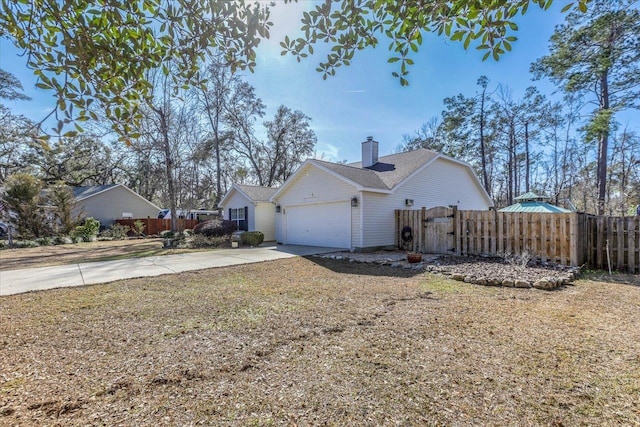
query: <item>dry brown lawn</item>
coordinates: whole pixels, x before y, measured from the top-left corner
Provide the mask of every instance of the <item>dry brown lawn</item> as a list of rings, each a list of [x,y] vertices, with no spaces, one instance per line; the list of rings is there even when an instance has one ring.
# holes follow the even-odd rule
[[[0,250],[0,270],[11,270],[94,261],[103,261],[135,257],[155,256],[173,254],[190,251],[194,249],[163,249],[163,239],[149,239],[140,239],[109,241],[102,241],[83,243],[45,246],[32,248],[6,249]]]
[[[426,274],[318,258],[298,258],[250,265],[123,281],[111,284],[18,295],[0,298],[0,425],[133,425],[339,425],[496,425],[640,425],[640,286],[582,280],[553,292],[476,286]]]

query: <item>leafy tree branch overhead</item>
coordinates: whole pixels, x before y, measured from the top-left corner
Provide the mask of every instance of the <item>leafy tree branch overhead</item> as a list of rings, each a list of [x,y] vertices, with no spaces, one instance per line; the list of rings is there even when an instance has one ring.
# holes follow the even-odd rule
[[[9,38],[15,46],[24,51],[28,65],[39,79],[38,87],[54,91],[57,98],[58,134],[65,123],[75,119],[77,130],[82,130],[77,123],[96,117],[91,104],[97,101],[122,135],[133,136],[130,120],[139,121],[138,106],[152,93],[151,82],[145,77],[148,70],[160,68],[169,75],[168,63],[173,60],[176,66],[170,73],[175,87],[198,85],[197,72],[206,55],[214,49],[221,52],[232,69],[254,68],[255,50],[261,38],[267,37],[270,26],[267,9],[256,2],[246,5],[244,1],[175,0],[169,2],[160,0],[137,0],[131,1],[109,0],[70,0],[62,2],[57,0],[2,0],[0,10],[0,35]]]
[[[115,130],[126,138],[135,138],[134,125],[140,120],[139,107],[152,90],[145,72],[159,68],[169,75],[167,64],[173,61],[178,67],[170,72],[175,88],[193,87],[201,84],[198,71],[208,55],[214,50],[221,52],[231,69],[254,69],[256,49],[261,39],[270,37],[269,9],[265,2],[190,0],[137,0],[124,2],[117,0],[0,0],[0,35],[9,39],[26,55],[27,64],[39,78],[38,87],[54,91],[58,106],[52,113],[58,118],[57,133],[62,133],[64,124],[73,121],[77,131],[82,131],[80,123],[96,116],[95,102],[112,122]],[[497,59],[511,48],[518,27],[513,21],[517,14],[525,14],[530,5],[549,9],[553,0],[435,0],[431,1],[359,0],[326,1],[303,15],[301,22],[304,37],[282,41],[284,52],[293,53],[299,60],[313,53],[313,45],[326,41],[333,45],[331,52],[318,68],[324,78],[335,73],[336,68],[349,64],[357,50],[376,46],[384,36],[389,39],[390,62],[399,62],[400,68],[394,74],[403,86],[407,84],[408,67],[413,63],[410,55],[421,47],[424,32],[435,32],[462,43],[465,48],[474,46]],[[567,3],[565,9],[585,10],[590,0],[576,0]]]
[[[317,69],[325,78],[335,75],[337,68],[350,65],[357,51],[376,46],[386,40],[390,55],[388,62],[399,63],[399,69],[393,73],[403,86],[408,84],[409,66],[413,65],[412,54],[418,52],[423,42],[423,34],[431,32],[462,43],[465,49],[472,47],[484,52],[483,61],[491,57],[496,61],[504,54],[512,49],[512,43],[517,39],[515,35],[518,29],[515,18],[526,13],[531,5],[547,10],[551,7],[553,0],[351,0],[336,1],[325,0],[312,11],[304,13],[301,23],[304,36],[296,39],[287,38],[281,43],[283,55],[290,53],[300,60],[314,53],[314,45],[320,42],[330,43],[331,49],[325,60],[320,63]],[[586,12],[588,3],[593,0],[577,0],[564,3],[563,12],[573,9]],[[285,0],[286,4],[298,0]]]

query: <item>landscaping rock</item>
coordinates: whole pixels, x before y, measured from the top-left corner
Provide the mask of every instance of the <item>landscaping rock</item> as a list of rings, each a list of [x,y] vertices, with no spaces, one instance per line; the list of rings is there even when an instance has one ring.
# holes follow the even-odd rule
[[[535,282],[534,281],[533,287],[537,289],[541,289],[546,290],[552,289],[556,287],[555,283],[550,280],[546,279],[542,279]]]
[[[405,252],[377,251],[379,252],[340,252],[324,255],[323,257],[335,259],[343,258],[352,262],[365,263],[386,266],[393,268],[415,269],[415,271],[425,271],[459,281],[490,286],[497,286],[531,288],[534,283],[541,280],[548,280],[553,288],[569,283],[577,277],[580,271],[579,267],[570,267],[532,260],[527,266],[518,265],[499,257],[483,256],[475,256],[423,255],[423,261],[415,266],[407,264]]]

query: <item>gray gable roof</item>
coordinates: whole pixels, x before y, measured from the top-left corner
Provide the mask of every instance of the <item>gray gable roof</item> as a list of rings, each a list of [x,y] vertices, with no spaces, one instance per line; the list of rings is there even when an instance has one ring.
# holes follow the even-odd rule
[[[345,165],[316,160],[314,162],[364,187],[372,189],[391,190],[423,166],[441,154],[427,149],[418,149],[412,151],[400,153],[379,157],[378,162],[370,168],[362,168],[362,162],[356,162]]]
[[[387,186],[381,178],[377,175],[375,171],[368,169],[364,169],[350,165],[339,164],[318,160],[314,160],[312,161],[334,172],[339,175],[364,187],[378,189],[388,190]]]
[[[87,198],[102,192],[118,186],[118,184],[111,184],[107,185],[85,186],[71,188],[75,199],[79,200]]]
[[[276,188],[256,186],[236,184],[237,187],[247,196],[253,201],[258,202],[268,202],[271,196],[273,196],[277,190]]]

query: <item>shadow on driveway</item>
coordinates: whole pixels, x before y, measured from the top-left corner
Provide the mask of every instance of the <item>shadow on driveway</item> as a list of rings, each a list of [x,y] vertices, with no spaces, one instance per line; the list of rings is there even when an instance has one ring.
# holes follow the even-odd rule
[[[308,256],[312,255],[348,251],[348,249],[341,248],[319,247],[315,246],[293,245],[271,245],[267,246],[278,252],[285,253],[293,255],[302,256]]]

